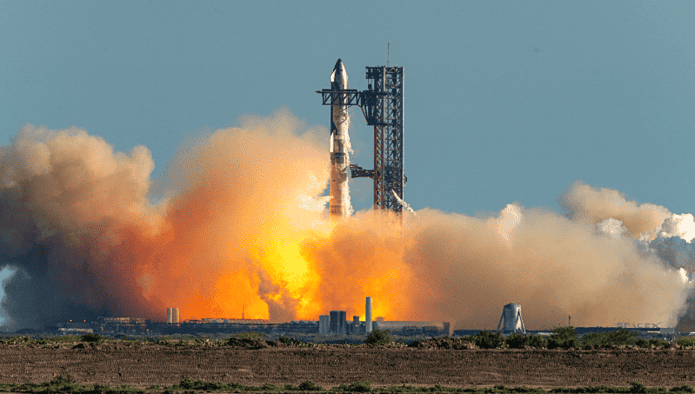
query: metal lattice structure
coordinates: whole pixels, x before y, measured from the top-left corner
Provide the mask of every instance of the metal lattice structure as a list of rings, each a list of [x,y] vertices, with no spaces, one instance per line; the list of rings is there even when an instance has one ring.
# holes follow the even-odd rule
[[[403,67],[377,66],[379,67],[366,67],[366,77],[370,83],[367,91],[347,90],[334,90],[326,89],[316,92],[322,94],[322,105],[332,105],[337,102],[349,105],[357,105],[361,108],[368,125],[374,126],[374,170],[367,170],[355,165],[350,165],[352,178],[361,177],[371,177],[374,181],[374,191],[373,198],[375,208],[389,209],[399,213],[404,209],[397,197],[404,200],[404,187],[407,179],[404,174],[404,110]]]
[[[400,213],[403,207],[393,194],[392,191],[402,199],[405,185],[403,148],[404,115],[403,106],[403,67],[366,67],[366,77],[369,81],[370,89],[377,93],[387,93],[382,99],[378,100],[374,110],[373,118],[377,120],[374,124],[374,206],[383,209],[389,209]]]

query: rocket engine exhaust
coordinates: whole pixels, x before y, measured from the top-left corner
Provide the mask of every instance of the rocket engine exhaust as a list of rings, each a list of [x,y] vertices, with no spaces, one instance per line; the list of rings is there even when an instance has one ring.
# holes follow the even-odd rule
[[[330,170],[330,212],[332,216],[347,216],[351,215],[353,211],[350,200],[348,181],[348,177],[350,142],[348,131],[350,121],[348,111],[348,105],[343,104],[331,105],[331,125],[330,148],[331,169]],[[331,89],[336,90],[343,90],[347,89],[348,79],[342,59],[338,59],[330,78],[331,82]],[[348,99],[343,97],[341,101],[344,102]]]

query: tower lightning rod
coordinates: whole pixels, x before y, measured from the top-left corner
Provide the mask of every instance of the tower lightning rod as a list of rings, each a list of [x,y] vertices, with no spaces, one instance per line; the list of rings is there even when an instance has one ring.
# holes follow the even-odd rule
[[[390,43],[387,43],[387,67],[389,67],[390,53]]]

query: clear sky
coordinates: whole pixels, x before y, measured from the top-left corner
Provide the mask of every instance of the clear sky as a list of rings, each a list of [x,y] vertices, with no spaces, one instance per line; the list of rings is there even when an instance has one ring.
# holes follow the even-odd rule
[[[28,123],[53,129],[76,126],[105,139],[122,152],[141,144],[150,149],[156,165],[153,177],[159,176],[183,140],[197,133],[235,125],[239,117],[248,114],[269,115],[283,106],[308,124],[329,127],[329,110],[314,91],[329,87],[329,76],[338,57],[344,60],[352,89],[366,89],[365,66],[385,65],[390,42],[390,64],[405,67],[405,167],[408,180],[404,198],[415,210],[426,207],[472,215],[498,211],[514,201],[525,207],[543,206],[558,211],[557,197],[575,181],[622,191],[628,199],[662,205],[675,213],[694,212],[693,158],[695,118],[695,1],[436,1],[321,1],[116,1],[0,1],[0,145],[7,145],[20,127]],[[372,168],[372,132],[355,109],[350,133],[355,151],[351,159],[366,168]],[[371,182],[363,179],[350,183],[356,210],[371,207]]]
[[[310,124],[329,126],[329,108],[321,106],[316,90],[329,87],[329,76],[337,57],[344,59],[352,88],[365,89],[364,66],[386,65],[387,43],[391,43],[390,64],[405,67],[405,165],[408,181],[405,198],[416,209],[427,207],[470,214],[499,210],[510,202],[559,209],[555,198],[576,180],[622,191],[631,199],[663,205],[675,212],[693,212],[692,156],[695,122],[695,4],[689,1],[588,1],[576,2],[418,1],[346,2],[324,1],[174,2],[2,1],[0,5],[0,142],[4,146],[24,123],[56,129],[77,126],[106,139],[122,152],[143,144],[153,152],[156,178],[187,135],[234,125],[238,117],[247,114],[269,115],[282,106]],[[355,112],[351,133],[356,151],[353,160],[369,169],[372,160],[371,131]],[[356,209],[371,206],[370,181],[357,179],[353,184]]]

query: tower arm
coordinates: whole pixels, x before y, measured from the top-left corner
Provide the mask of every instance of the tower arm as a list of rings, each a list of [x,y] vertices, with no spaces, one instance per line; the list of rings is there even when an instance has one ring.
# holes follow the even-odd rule
[[[380,99],[385,97],[389,94],[385,92],[378,92],[370,90],[360,91],[353,89],[340,90],[326,89],[315,91],[322,95],[322,105],[345,105],[350,106],[355,105],[359,106],[368,125],[385,125],[385,123],[379,121],[374,114],[377,105]]]
[[[368,177],[373,179],[374,177],[374,170],[367,170],[355,164],[350,164],[351,177],[353,178],[362,177]]]

